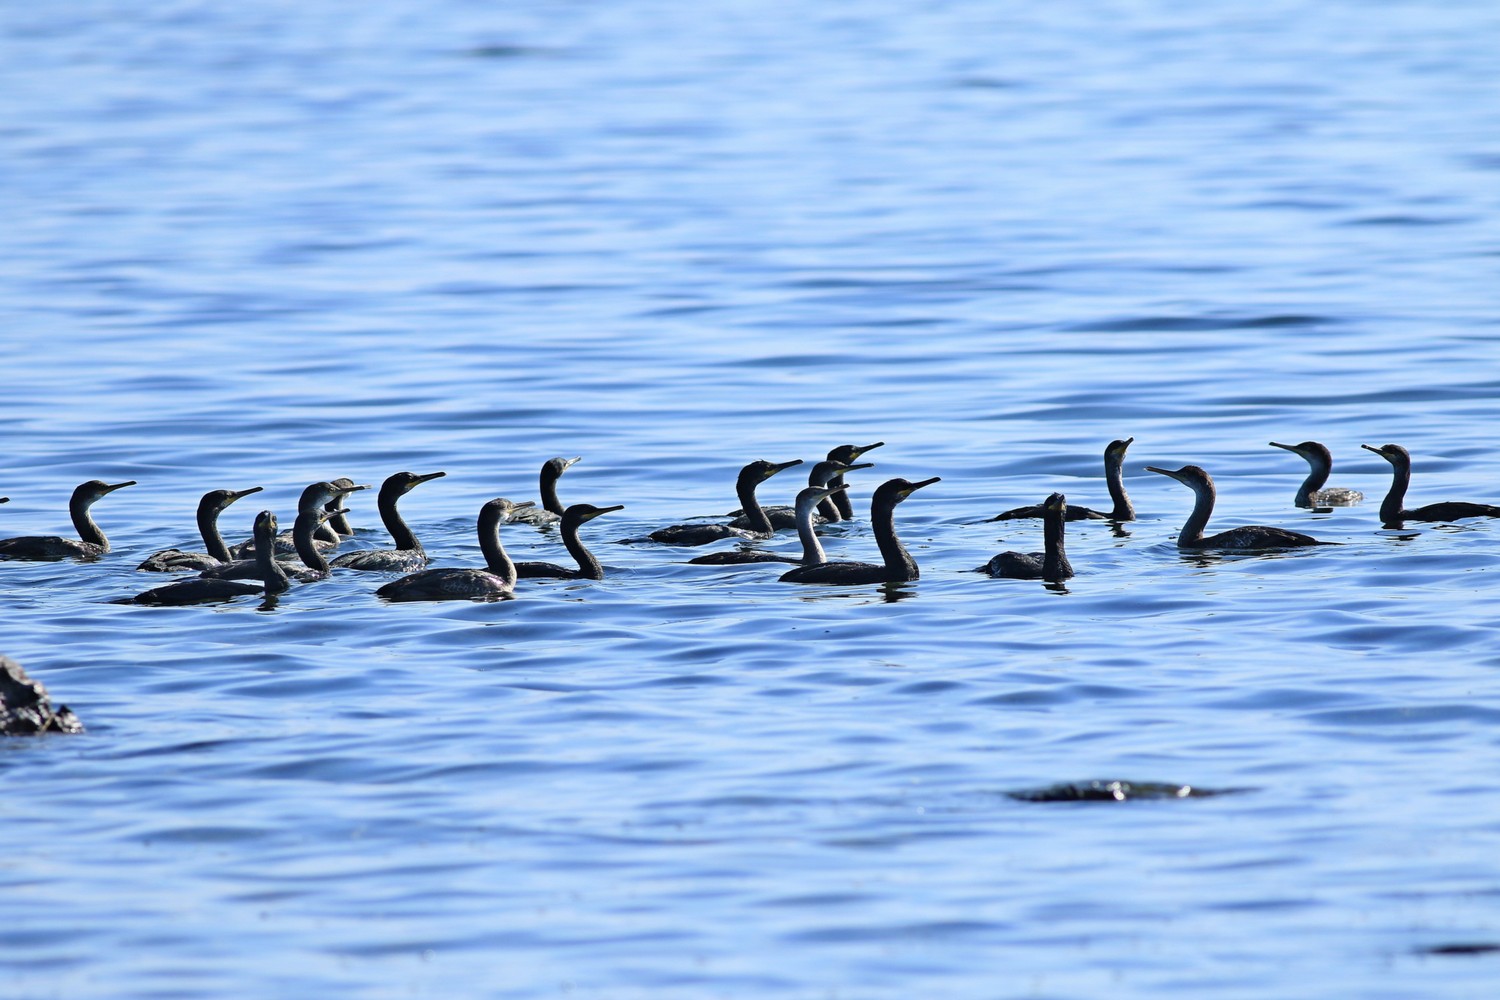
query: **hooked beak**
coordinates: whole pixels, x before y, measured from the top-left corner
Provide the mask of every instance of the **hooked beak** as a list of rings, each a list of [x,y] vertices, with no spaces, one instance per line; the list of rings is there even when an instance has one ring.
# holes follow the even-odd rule
[[[136,481],[127,481],[117,484],[107,485],[103,493],[107,494],[126,487],[132,486],[137,484]]]
[[[264,488],[258,486],[252,488],[240,491],[232,491],[229,502],[233,502],[246,496],[255,494],[264,490]]]
[[[941,477],[933,477],[928,479],[911,484],[904,495],[909,496],[912,492],[941,481]]]
[[[447,472],[440,471],[433,473],[424,475],[420,475],[415,478],[415,484],[419,484],[439,478],[444,477]]]
[[[1272,441],[1268,445],[1295,453],[1297,453],[1299,449],[1292,445],[1280,443]]]
[[[838,473],[841,475],[847,472],[862,469],[873,468],[875,463],[858,463],[844,466]]]
[[[872,444],[854,449],[853,457],[857,459],[865,453],[869,451],[883,446],[885,442],[877,442]]]
[[[359,491],[366,490],[371,488],[371,484],[358,484],[347,487],[337,488],[335,496],[344,496]]]
[[[786,462],[773,464],[772,475],[783,470],[802,464],[804,460],[799,459]]]

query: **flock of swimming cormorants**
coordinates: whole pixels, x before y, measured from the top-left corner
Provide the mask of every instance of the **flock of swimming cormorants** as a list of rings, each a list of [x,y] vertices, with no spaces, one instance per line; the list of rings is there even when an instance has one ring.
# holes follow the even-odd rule
[[[303,489],[292,530],[280,534],[274,512],[259,512],[251,541],[230,547],[219,532],[218,517],[229,505],[263,488],[210,490],[198,504],[197,521],[205,552],[168,549],[152,554],[138,566],[139,571],[196,572],[200,575],[153,588],[116,603],[178,605],[220,602],[247,595],[276,596],[296,582],[324,579],[335,568],[405,574],[379,587],[377,595],[389,601],[482,600],[510,597],[519,578],[603,579],[603,568],[579,537],[582,525],[623,506],[562,505],[557,495],[557,479],[579,459],[553,458],[540,470],[541,505],[496,498],[483,505],[477,520],[484,568],[427,568],[428,555],[397,509],[398,500],[415,487],[445,474],[398,472],[383,481],[376,504],[394,547],[334,554],[342,539],[353,534],[344,503],[351,494],[371,488],[346,478],[316,482]],[[774,475],[803,463],[755,461],[741,469],[736,487],[741,506],[728,522],[679,524],[658,529],[645,538],[622,540],[692,547],[722,540],[766,540],[777,530],[796,528],[803,548],[799,557],[748,548],[716,552],[688,560],[701,566],[767,562],[792,564],[779,578],[790,583],[845,585],[912,581],[919,577],[918,565],[895,532],[895,506],[938,479],[887,479],[873,493],[869,517],[881,558],[879,562],[828,560],[816,526],[854,518],[844,474],[874,466],[857,460],[884,442],[862,446],[840,445],[814,466],[793,507],[762,507],[756,489]],[[1113,506],[1107,513],[1067,504],[1064,494],[1054,492],[1040,504],[1008,510],[990,520],[1043,519],[1044,552],[1000,552],[977,570],[991,576],[1060,582],[1074,575],[1063,545],[1065,521],[1090,519],[1123,522],[1136,519],[1123,483],[1123,460],[1133,438],[1112,441],[1104,451],[1105,478]],[[1188,465],[1176,470],[1147,466],[1148,470],[1177,480],[1194,491],[1195,504],[1177,539],[1181,548],[1250,552],[1329,544],[1297,531],[1255,524],[1204,536],[1215,501],[1214,481],[1200,466]],[[69,510],[79,537],[23,536],[0,540],[0,560],[94,559],[109,552],[109,541],[92,517],[92,506],[105,495],[135,484],[92,480],[74,489]],[[1412,462],[1403,446],[1365,447],[1392,463],[1394,479],[1380,509],[1382,525],[1500,516],[1500,506],[1450,501],[1409,509],[1404,506]],[[500,541],[500,525],[516,522],[557,527],[576,567],[511,560]],[[1311,441],[1295,445],[1271,444],[1302,456],[1311,467],[1293,502],[1311,508],[1354,504],[1364,498],[1357,491],[1325,487],[1333,463],[1327,447]]]

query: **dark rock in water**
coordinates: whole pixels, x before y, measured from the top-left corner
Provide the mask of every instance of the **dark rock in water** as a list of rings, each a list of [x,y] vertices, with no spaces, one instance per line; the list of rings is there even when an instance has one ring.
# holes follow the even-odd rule
[[[1042,802],[1119,801],[1150,799],[1173,799],[1207,797],[1245,791],[1249,789],[1227,789],[1213,790],[1172,783],[1150,782],[1135,782],[1116,780],[1096,780],[1082,783],[1061,783],[1043,788],[1008,792],[1009,797],[1020,801]]]
[[[65,705],[54,711],[44,685],[29,677],[19,663],[0,653],[0,735],[25,735],[47,732],[79,733],[84,731],[83,725]]]

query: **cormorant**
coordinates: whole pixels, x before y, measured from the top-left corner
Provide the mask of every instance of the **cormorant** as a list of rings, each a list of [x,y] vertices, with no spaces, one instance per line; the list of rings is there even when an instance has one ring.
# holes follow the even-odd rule
[[[912,581],[920,578],[917,565],[897,536],[894,525],[894,507],[917,490],[940,481],[940,476],[913,483],[903,478],[888,480],[877,488],[872,498],[870,519],[884,562],[880,564],[838,561],[794,568],[780,577],[783,582],[840,584],[859,584]]]
[[[808,487],[820,487],[832,484],[836,479],[843,486],[843,474],[849,471],[874,467],[873,463],[848,464],[838,460],[824,459],[811,468],[808,479]],[[762,507],[773,528],[777,531],[798,526],[797,511],[795,505]],[[843,517],[831,500],[827,505],[820,505],[814,513],[814,523],[837,522]],[[731,513],[735,519],[729,522],[731,527],[746,529],[752,527],[749,517],[740,509]],[[823,513],[825,507],[833,512],[832,518]]]
[[[1134,438],[1112,440],[1106,448],[1104,454],[1105,477],[1108,490],[1114,505],[1109,514],[1071,504],[1066,507],[1066,516],[1069,521],[1092,519],[1120,521],[1135,521],[1135,511],[1124,487],[1122,468],[1125,455]],[[1025,518],[1045,517],[1045,504],[1037,504],[1006,511],[990,519],[994,521]]]
[[[1297,491],[1294,501],[1295,506],[1306,508],[1325,506],[1350,506],[1360,502],[1365,498],[1361,492],[1341,487],[1323,488],[1331,472],[1332,458],[1329,449],[1319,442],[1307,441],[1295,445],[1273,442],[1269,445],[1301,455],[1310,465],[1310,472]]]
[[[651,541],[684,546],[695,546],[726,538],[768,538],[774,530],[755,496],[758,485],[784,469],[803,464],[801,459],[777,464],[762,460],[757,460],[746,465],[738,475],[736,489],[745,515],[750,518],[751,527],[743,529],[724,524],[681,524],[659,529],[648,536]]]
[[[560,531],[567,550],[578,563],[578,569],[569,569],[552,563],[532,561],[514,563],[517,578],[587,579],[596,580],[603,579],[603,571],[599,562],[582,542],[578,533],[581,525],[602,514],[623,509],[624,505],[601,507],[581,503],[570,505],[565,511],[561,519]]]
[[[261,572],[262,583],[254,584],[231,579],[198,577],[168,584],[112,603],[176,606],[226,601],[241,596],[264,594],[267,598],[285,592],[289,586],[289,580],[283,568],[275,558],[273,540],[277,531],[277,520],[273,512],[263,510],[257,517],[254,528],[257,554],[256,563]]]
[[[0,540],[0,558],[22,560],[56,560],[66,558],[94,558],[109,552],[110,546],[105,535],[92,518],[90,508],[100,498],[119,489],[135,485],[135,480],[111,485],[93,479],[80,485],[72,493],[69,504],[70,515],[74,526],[80,537],[78,540],[56,536],[21,536]]]
[[[513,522],[543,526],[557,523],[565,512],[557,493],[557,483],[562,474],[573,465],[581,461],[581,457],[570,458],[553,457],[542,465],[539,477],[541,505],[518,509],[511,516]]]
[[[331,482],[316,482],[305,487],[299,498],[297,520],[292,531],[277,536],[273,539],[275,559],[283,563],[284,570],[297,571],[309,564],[299,561],[300,554],[296,539],[296,524],[301,523],[304,515],[312,514],[310,536],[305,543],[324,551],[330,551],[337,545],[316,536],[318,529],[325,527],[326,518],[317,518],[316,515],[328,513],[326,503],[340,500],[352,492],[368,488],[345,479],[349,486],[338,486]],[[258,543],[253,539],[248,546],[251,556],[207,567],[201,573],[203,577],[230,579],[255,579],[261,576],[258,563]],[[284,553],[281,548],[284,540],[292,546],[292,553]]]
[[[197,507],[196,521],[207,552],[186,551],[174,548],[153,553],[137,566],[137,571],[170,572],[182,570],[201,570],[232,561],[232,557],[218,527],[218,519],[223,510],[240,498],[263,491],[263,486],[241,491],[217,489],[204,494]]]
[[[331,511],[326,506],[310,508],[299,512],[294,523],[293,536],[298,555],[307,569],[294,572],[298,582],[311,582],[327,578],[329,574],[329,565],[320,546],[316,542],[316,531],[336,517],[347,514],[347,508],[335,508]]]
[[[851,520],[855,517],[852,503],[846,493],[838,492],[833,494],[823,503],[819,504],[819,512],[829,524],[844,520]],[[865,446],[857,446],[850,444],[836,446],[827,453],[826,460],[842,463],[850,468],[866,452],[883,446],[884,442],[878,442]],[[841,474],[837,474],[826,482],[831,486],[840,486],[845,484]]]
[[[1044,553],[1003,552],[992,557],[987,564],[979,570],[995,577],[1026,579],[1041,579],[1049,583],[1059,582],[1073,576],[1074,572],[1064,550],[1064,528],[1068,508],[1064,494],[1054,492],[1040,505],[1044,511]]]
[[[423,570],[387,583],[376,591],[377,596],[392,602],[432,601],[465,599],[472,600],[494,600],[511,596],[516,580],[515,567],[500,542],[499,526],[517,510],[532,506],[531,501],[515,504],[504,498],[496,498],[486,503],[481,509],[478,520],[479,544],[486,560],[486,569],[442,568]]]
[[[1398,444],[1387,444],[1376,448],[1363,443],[1361,447],[1384,457],[1393,466],[1393,482],[1381,505],[1380,518],[1385,527],[1399,527],[1405,520],[1430,521],[1451,521],[1472,517],[1500,517],[1500,506],[1460,501],[1440,502],[1413,509],[1403,509],[1404,499],[1410,482],[1411,460],[1408,450]]]
[[[1205,537],[1202,532],[1212,514],[1216,495],[1213,481],[1206,471],[1194,464],[1175,471],[1147,466],[1147,470],[1173,478],[1192,489],[1195,495],[1195,504],[1178,537],[1178,546],[1184,548],[1213,548],[1239,550],[1265,550],[1329,544],[1298,532],[1267,526],[1244,526]]]
[[[342,513],[336,513],[337,509],[342,507],[343,497],[355,491],[368,489],[370,485],[359,485],[346,476],[331,480],[332,485],[345,492],[328,500],[324,508],[333,514],[326,523],[326,528],[334,534],[336,542],[346,536],[351,536],[355,533],[353,527],[347,516],[347,509]]]
[[[340,508],[342,499],[350,493],[370,488],[368,484],[361,485],[344,476],[332,481],[322,481],[308,485],[299,497],[298,512],[321,503],[326,509]],[[227,572],[216,574],[241,578],[252,578],[257,575],[254,570],[255,540],[251,539],[229,548],[235,559],[242,563],[237,575]],[[319,524],[314,536],[315,544],[324,551],[334,551],[342,540],[341,535],[329,523]],[[276,552],[283,562],[295,562],[296,548],[292,529],[279,534],[275,540]],[[338,514],[337,520],[348,526],[347,518]]]
[[[799,558],[758,550],[737,550],[711,553],[690,559],[688,564],[709,565],[723,565],[773,562],[814,565],[827,561],[815,528],[815,520],[820,504],[832,494],[846,490],[847,486],[822,485],[805,487],[796,497],[797,527],[804,554]]]
[[[385,550],[363,550],[340,555],[332,561],[332,566],[367,571],[399,571],[420,569],[426,565],[428,558],[421,545],[399,514],[396,505],[400,498],[417,485],[444,476],[445,472],[418,475],[410,472],[399,472],[385,479],[378,496],[378,507],[382,521],[395,542],[396,548]]]

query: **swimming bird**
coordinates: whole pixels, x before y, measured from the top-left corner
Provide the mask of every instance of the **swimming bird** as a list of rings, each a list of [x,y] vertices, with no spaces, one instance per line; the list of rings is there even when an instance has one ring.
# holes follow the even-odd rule
[[[763,482],[784,469],[802,464],[802,459],[779,463],[757,460],[743,467],[737,478],[736,489],[745,515],[750,518],[750,528],[736,528],[726,524],[681,524],[659,529],[648,536],[650,540],[673,545],[695,546],[726,538],[768,538],[774,530],[755,496],[756,488]]]
[[[344,492],[326,501],[325,507],[332,515],[326,523],[326,530],[331,531],[334,537],[329,540],[340,541],[342,536],[352,536],[355,531],[347,516],[348,512],[345,508],[341,514],[335,510],[341,508],[344,497],[353,492],[368,489],[369,484],[359,485],[347,477],[340,477],[329,481]],[[328,537],[320,532],[320,537]]]
[[[299,496],[297,521],[292,531],[273,537],[273,554],[286,570],[298,571],[309,564],[299,561],[300,556],[296,539],[296,524],[302,521],[304,515],[314,515],[309,520],[311,533],[305,543],[323,551],[331,551],[336,545],[316,536],[317,529],[324,527],[327,518],[318,518],[317,514],[328,514],[326,503],[340,499],[352,492],[368,488],[345,479],[351,485],[344,487],[325,481],[309,484]],[[261,575],[258,562],[258,542],[253,539],[247,547],[250,556],[210,566],[202,570],[200,575],[211,578],[234,579],[258,579]],[[284,540],[293,547],[289,554],[281,550]]]
[[[0,540],[0,558],[22,560],[56,560],[66,558],[95,558],[111,551],[108,539],[93,519],[90,509],[96,501],[112,492],[136,484],[134,480],[111,485],[96,479],[79,485],[72,493],[69,504],[70,517],[80,539],[73,539],[56,536],[21,536]]]
[[[814,465],[810,471],[808,479],[808,487],[822,487],[836,480],[842,486],[844,472],[874,467],[873,463],[850,464],[832,459],[826,459]],[[774,531],[798,527],[796,507],[792,506],[763,506],[763,510]],[[831,518],[824,514],[822,505],[813,513],[814,524],[840,521],[842,516],[830,500],[829,508],[833,514]],[[749,517],[741,510],[731,512],[736,518],[728,523],[732,528],[748,529],[752,527]]]
[[[1239,550],[1265,550],[1331,544],[1298,532],[1267,526],[1244,526],[1204,537],[1203,530],[1212,514],[1216,496],[1214,484],[1208,473],[1197,465],[1189,465],[1175,471],[1149,466],[1146,470],[1173,478],[1192,489],[1195,495],[1195,504],[1178,537],[1178,546],[1184,548],[1213,548]]]
[[[1297,491],[1294,500],[1296,506],[1306,508],[1321,506],[1350,506],[1360,502],[1365,498],[1361,492],[1341,487],[1323,488],[1331,472],[1332,460],[1330,449],[1318,442],[1307,441],[1294,445],[1278,443],[1273,441],[1269,445],[1301,455],[1310,465],[1310,472]]]
[[[531,501],[516,504],[504,498],[496,498],[486,503],[481,509],[478,520],[478,540],[486,561],[486,569],[455,568],[447,567],[423,570],[387,583],[376,591],[377,596],[392,602],[436,601],[441,600],[495,600],[511,596],[516,580],[515,567],[500,542],[499,526],[517,510],[531,507]]]
[[[578,563],[578,569],[569,569],[552,563],[532,561],[514,563],[516,574],[519,578],[586,579],[597,580],[603,579],[602,566],[580,539],[578,533],[581,525],[603,514],[623,509],[624,505],[601,507],[581,503],[569,506],[562,515],[560,530],[566,549]]]
[[[813,565],[828,561],[815,529],[815,519],[820,503],[831,495],[848,489],[845,485],[835,486],[822,485],[805,487],[796,497],[796,510],[798,534],[803,547],[802,557],[795,557],[759,550],[736,550],[711,553],[688,560],[689,564],[706,565],[725,565],[773,562]]]
[[[382,521],[395,542],[396,548],[385,550],[362,550],[341,555],[332,561],[333,566],[365,571],[408,571],[423,568],[429,560],[420,543],[401,517],[396,506],[400,498],[417,485],[447,475],[443,472],[420,475],[409,472],[399,472],[385,479],[378,496],[378,507]]]
[[[320,481],[305,487],[298,500],[298,512],[320,504],[330,509],[341,506],[342,499],[350,493],[370,488],[368,484],[361,485],[344,476],[332,481]],[[254,568],[255,542],[253,538],[230,547],[234,559],[241,562],[239,578],[251,578],[255,576]],[[320,524],[315,534],[315,545],[326,551],[334,551],[342,540],[341,535],[329,524]],[[283,558],[283,562],[296,561],[296,548],[292,529],[279,533],[275,539],[276,553]],[[340,515],[337,519],[353,532],[345,517]]]
[[[327,578],[330,574],[329,565],[321,547],[315,542],[318,529],[337,517],[348,513],[347,508],[335,508],[331,511],[325,506],[308,508],[299,512],[294,523],[293,537],[298,555],[307,569],[295,571],[295,578],[300,582],[311,582]]]
[[[201,570],[232,561],[232,557],[218,527],[218,520],[222,511],[239,499],[263,491],[263,486],[241,491],[218,489],[205,493],[198,504],[196,518],[199,530],[207,552],[195,552],[173,548],[153,553],[137,566],[139,571],[168,572],[184,570]]]
[[[1123,463],[1126,452],[1135,439],[1131,438],[1113,440],[1105,449],[1104,460],[1106,485],[1114,505],[1110,512],[1106,513],[1075,505],[1066,505],[1066,517],[1069,521],[1090,519],[1121,521],[1134,521],[1136,515],[1123,483]],[[990,519],[994,521],[1013,519],[1046,517],[1045,503],[1008,510]]]
[[[1065,553],[1064,536],[1067,507],[1065,495],[1053,492],[1040,506],[1044,509],[1044,553],[1003,552],[992,557],[987,564],[979,570],[997,578],[1040,579],[1050,583],[1059,582],[1074,576],[1074,571]]]
[[[182,606],[194,604],[222,602],[241,596],[260,595],[271,597],[286,591],[290,585],[287,574],[275,557],[273,541],[277,531],[277,520],[273,512],[263,510],[257,517],[254,528],[257,545],[256,563],[261,573],[261,583],[249,583],[231,579],[198,577],[179,581],[145,591],[130,598],[123,598],[111,603],[163,606]]]
[[[581,457],[570,458],[554,457],[543,464],[538,478],[542,505],[516,509],[511,516],[513,522],[545,526],[559,522],[566,509],[560,502],[557,491],[557,483],[562,474],[573,465],[581,461]]]
[[[918,566],[896,534],[894,523],[894,508],[914,491],[940,481],[940,476],[913,483],[903,478],[888,480],[877,488],[872,498],[870,520],[883,560],[882,564],[836,561],[794,568],[779,578],[784,582],[831,584],[859,584],[912,581],[919,578]]]
[[[833,493],[824,503],[819,504],[819,512],[829,524],[855,518],[852,503],[845,492]],[[836,446],[827,453],[827,460],[841,463],[852,469],[860,457],[869,451],[883,446],[884,442],[876,442],[870,445],[860,446],[849,444]],[[826,482],[831,486],[840,486],[845,484],[842,474],[836,474]]]
[[[1409,452],[1401,445],[1387,444],[1377,448],[1362,443],[1361,447],[1384,457],[1393,466],[1393,482],[1381,505],[1380,518],[1385,527],[1398,527],[1406,520],[1429,521],[1451,521],[1472,517],[1500,517],[1500,506],[1471,502],[1455,501],[1434,503],[1413,509],[1403,509],[1404,499],[1410,482],[1411,460]]]

